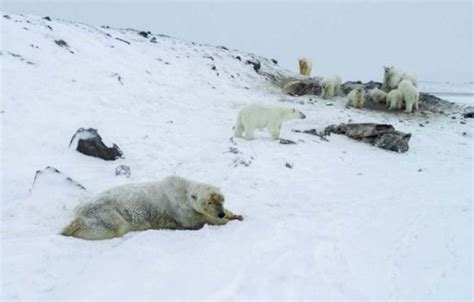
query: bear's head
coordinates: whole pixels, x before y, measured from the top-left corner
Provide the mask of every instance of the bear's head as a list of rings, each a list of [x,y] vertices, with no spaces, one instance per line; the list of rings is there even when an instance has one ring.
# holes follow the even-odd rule
[[[384,74],[387,75],[391,74],[394,71],[395,67],[393,66],[383,66],[384,70]]]
[[[288,119],[305,119],[306,117],[302,112],[293,108],[291,108],[289,114]]]
[[[225,214],[224,209],[224,196],[218,188],[207,185],[197,185],[192,191],[190,196],[192,201],[194,205],[195,210],[202,214],[217,218],[224,218]]]

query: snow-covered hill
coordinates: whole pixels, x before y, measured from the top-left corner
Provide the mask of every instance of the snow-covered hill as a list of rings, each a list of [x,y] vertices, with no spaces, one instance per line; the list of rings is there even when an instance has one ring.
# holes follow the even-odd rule
[[[241,52],[133,30],[123,30],[10,14],[2,19],[2,43],[0,59],[2,71],[2,148],[1,299],[8,299],[312,299],[472,299],[472,203],[473,159],[472,118],[460,122],[460,116],[389,113],[344,108],[344,98],[332,102],[313,97],[288,97],[261,74],[292,74],[271,60]],[[246,218],[222,227],[208,226],[198,231],[151,231],[132,233],[117,239],[91,242],[56,235],[72,217],[74,208],[83,198],[119,184],[158,179],[173,174],[218,185],[226,195],[227,207]],[[297,107],[307,115],[307,119],[286,123],[282,130],[282,137],[296,141],[297,145],[283,145],[271,140],[267,133],[261,132],[254,141],[230,140],[235,117],[239,108],[254,102]],[[290,131],[294,129],[322,128],[328,125],[347,121],[391,123],[399,130],[412,133],[409,152],[401,154],[383,150],[342,136],[332,135],[327,143],[316,137]],[[97,128],[107,144],[117,143],[126,157],[116,161],[105,161],[83,155],[67,147],[71,137],[80,126]],[[35,171],[48,166],[54,166],[86,187],[89,192],[83,193],[53,179],[40,182],[30,191]],[[113,174],[119,164],[130,165],[132,173],[130,179]],[[249,61],[262,64],[258,74]]]

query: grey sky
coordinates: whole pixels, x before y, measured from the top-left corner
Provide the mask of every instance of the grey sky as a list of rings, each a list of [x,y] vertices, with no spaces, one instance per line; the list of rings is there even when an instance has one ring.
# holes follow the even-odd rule
[[[109,25],[113,27],[126,27],[149,30],[155,33],[163,33],[189,40],[230,47],[277,59],[282,66],[296,70],[298,57],[309,57],[313,63],[313,74],[320,75],[339,73],[344,79],[381,80],[383,65],[394,65],[418,75],[419,80],[464,82],[473,81],[473,3],[469,1],[396,1],[392,2],[370,1],[242,1],[233,2],[215,1],[184,2],[146,1],[52,1],[48,0],[12,1],[2,0],[2,12],[25,13],[64,19],[97,25]]]

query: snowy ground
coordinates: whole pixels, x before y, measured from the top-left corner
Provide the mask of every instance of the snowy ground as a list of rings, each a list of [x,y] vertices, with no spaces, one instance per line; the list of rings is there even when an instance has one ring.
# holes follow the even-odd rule
[[[256,57],[244,53],[158,36],[156,45],[131,30],[117,30],[28,16],[10,15],[11,19],[2,18],[2,136],[1,299],[333,299],[472,299],[473,120],[468,118],[463,125],[459,115],[448,116],[377,112],[344,108],[343,97],[332,102],[313,97],[292,98],[284,95],[243,61]],[[57,235],[58,231],[71,220],[73,209],[84,196],[80,192],[54,180],[40,182],[29,192],[35,171],[52,165],[87,187],[89,195],[123,183],[160,179],[171,173],[218,185],[226,195],[227,208],[246,217],[222,227],[208,226],[198,231],[151,231],[132,233],[117,239],[91,242]],[[304,112],[308,119],[286,123],[281,136],[297,141],[297,145],[280,145],[262,131],[254,141],[230,140],[235,117],[239,108],[253,102],[293,106]],[[399,130],[412,133],[409,152],[401,155],[333,134],[326,143],[313,136],[290,132],[294,129],[318,128],[349,121],[391,123]],[[69,139],[79,127],[96,127],[108,144],[118,143],[126,158],[112,162],[84,156],[68,148]],[[120,164],[130,165],[132,173],[131,179],[114,176],[114,169]],[[269,60],[260,58],[263,70],[287,73]],[[70,49],[61,48],[53,42],[59,39],[66,41]],[[239,149],[239,154],[229,152],[230,146]]]

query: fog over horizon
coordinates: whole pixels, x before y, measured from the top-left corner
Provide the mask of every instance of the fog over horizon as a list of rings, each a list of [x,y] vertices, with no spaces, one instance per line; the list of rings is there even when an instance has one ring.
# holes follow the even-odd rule
[[[383,65],[394,65],[407,72],[417,74],[419,81],[460,82],[473,82],[473,3],[469,1],[394,1],[390,2],[372,1],[311,1],[280,2],[276,1],[249,1],[227,2],[203,1],[196,2],[138,1],[71,1],[31,0],[9,1],[1,0],[1,13],[17,13],[45,16],[95,25],[107,25],[120,28],[132,28],[165,34],[187,40],[233,48],[278,60],[280,65],[297,72],[297,61],[300,56],[311,59],[313,66],[312,75],[340,74],[344,80],[382,80]]]

